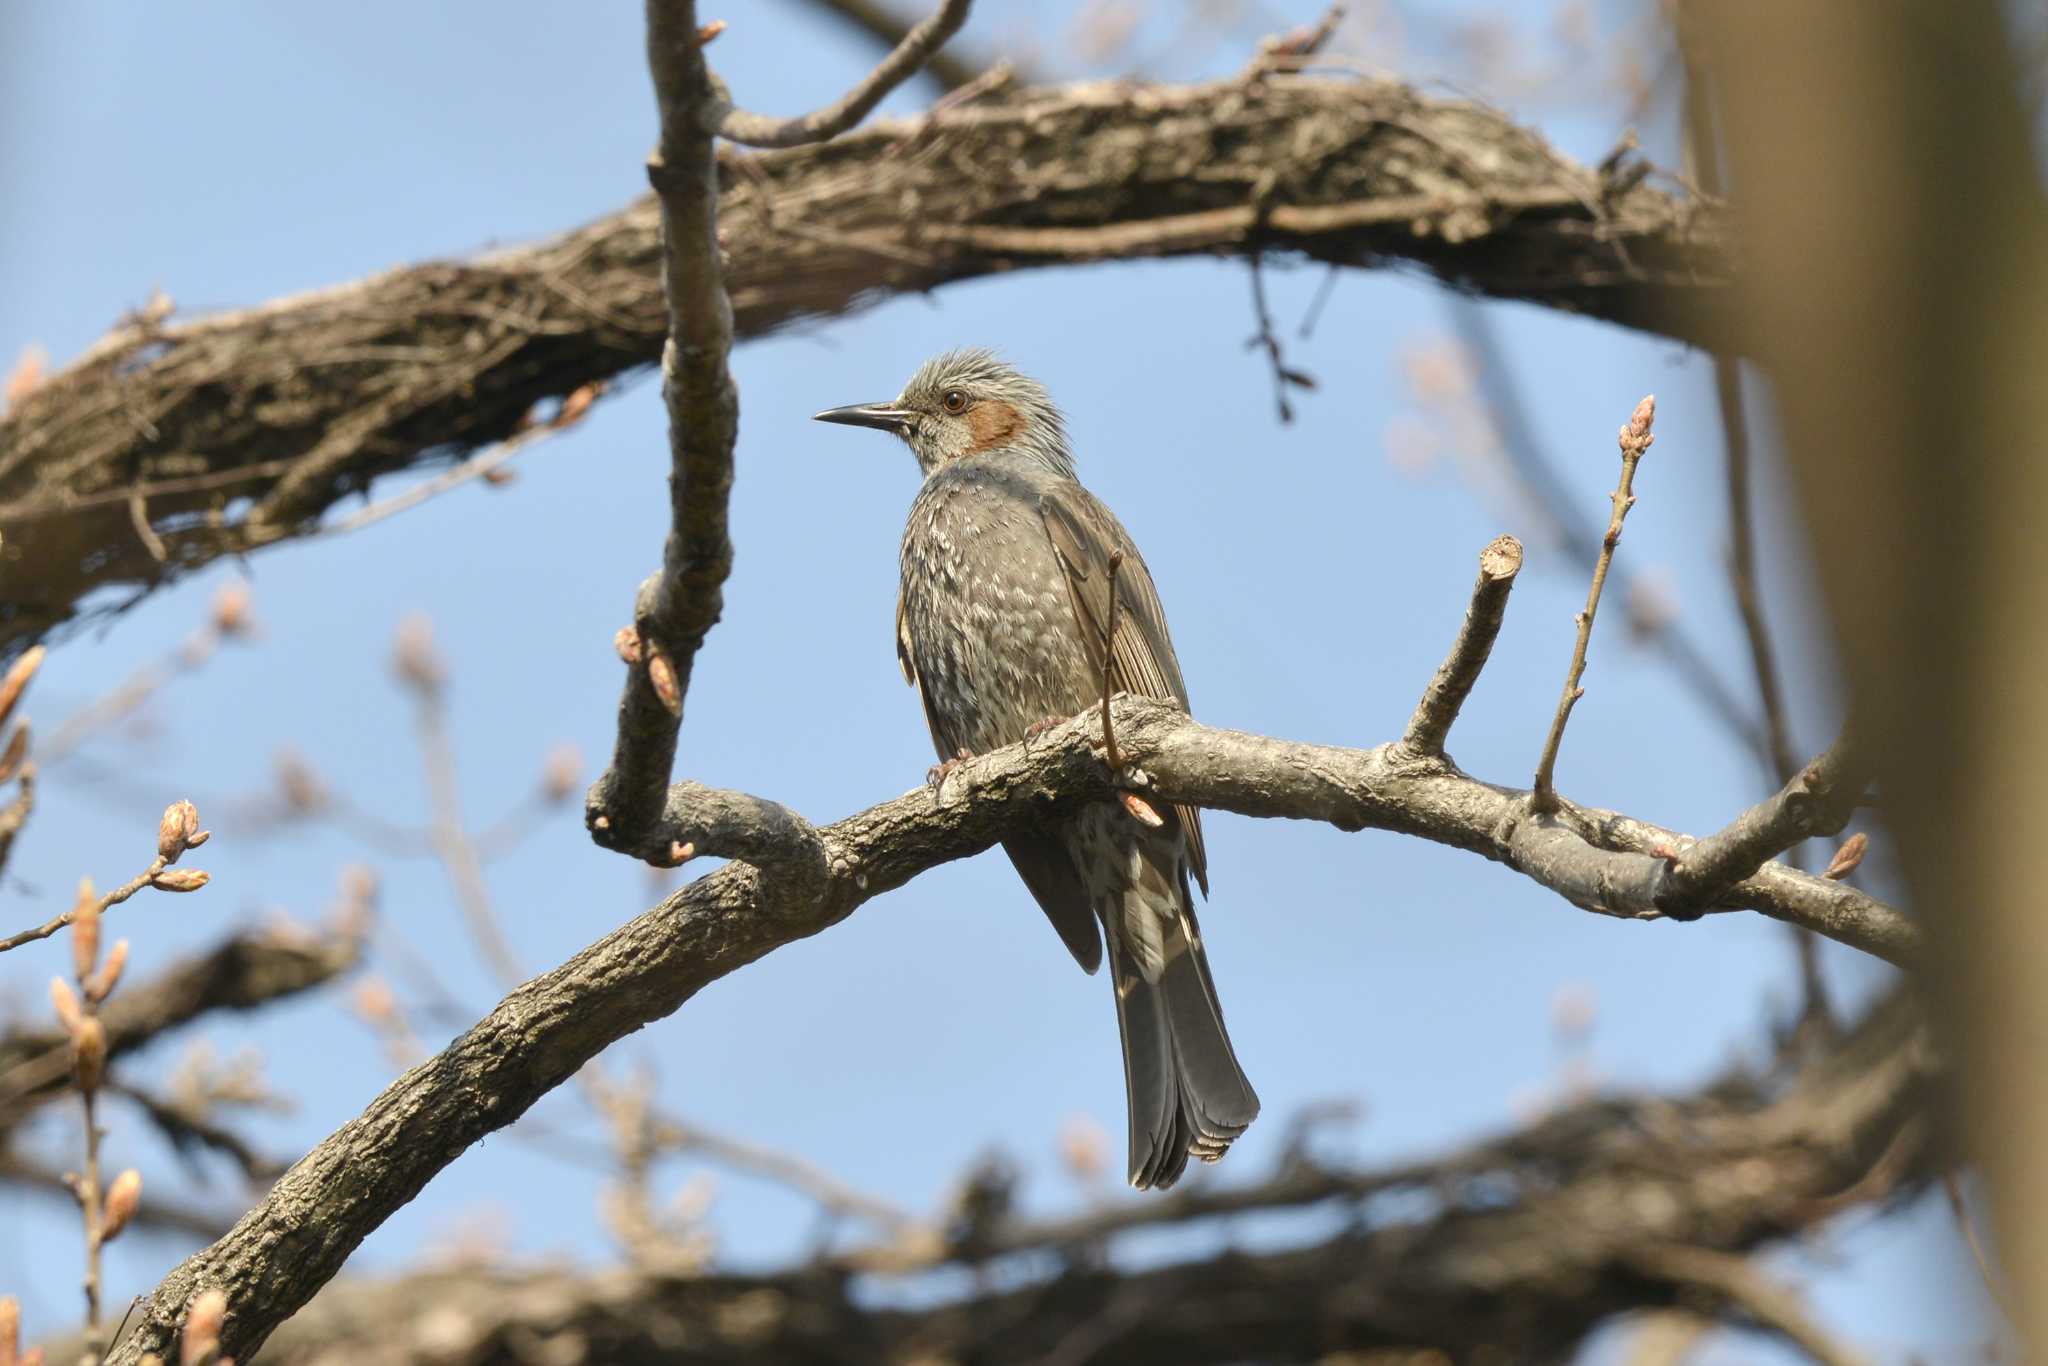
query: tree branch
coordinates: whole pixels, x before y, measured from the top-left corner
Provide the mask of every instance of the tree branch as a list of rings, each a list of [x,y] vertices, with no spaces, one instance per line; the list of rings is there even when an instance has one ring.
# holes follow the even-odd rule
[[[1870,777],[1868,758],[1853,735],[1846,733],[1829,750],[1798,771],[1777,794],[1742,813],[1729,826],[1689,847],[1674,852],[1660,909],[1674,918],[1686,918],[1689,907],[1709,903],[1722,889],[1756,872],[1763,864],[1813,836],[1837,834],[1846,826],[1866,791]]]
[[[828,140],[859,124],[886,95],[917,73],[964,24],[972,0],[945,0],[937,12],[911,29],[882,61],[859,84],[833,104],[798,118],[776,119],[729,108],[718,122],[717,133],[737,143],[760,148],[787,148]]]
[[[179,961],[160,974],[127,987],[110,1000],[100,1015],[112,1059],[213,1010],[250,1010],[325,983],[355,965],[361,947],[354,939],[338,936],[320,938],[276,933],[237,934],[204,954]],[[0,1035],[0,1125],[10,1120],[15,1107],[64,1085],[70,1069],[67,1037],[62,1030],[25,1029]]]
[[[217,1285],[230,1295],[229,1352],[247,1355],[338,1270],[354,1246],[479,1138],[510,1123],[610,1043],[679,1007],[702,987],[784,944],[828,928],[868,901],[936,865],[990,848],[1004,835],[1111,793],[1115,780],[1094,752],[1100,728],[1082,715],[1042,735],[963,763],[940,801],[925,787],[816,831],[826,872],[823,882],[736,862],[706,876],[559,967],[528,982],[436,1057],[413,1069],[293,1168],[226,1238],[182,1264],[156,1291],[139,1330],[111,1358],[131,1366],[144,1350],[164,1351],[193,1292]],[[1246,814],[1324,820],[1347,830],[1382,828],[1413,834],[1502,861],[1592,911],[1651,919],[1665,864],[1641,846],[1682,844],[1685,837],[1619,816],[1563,804],[1554,816],[1531,816],[1527,793],[1479,783],[1444,761],[1422,761],[1394,743],[1368,752],[1302,744],[1203,727],[1164,703],[1123,696],[1114,703],[1120,743],[1160,797]],[[1899,913],[1845,887],[1771,864],[1725,893],[1724,907],[1752,906],[1902,964],[1918,954],[1920,930]]]
[[[1260,233],[1264,250],[1366,269],[1400,262],[1493,297],[1524,299],[1712,346],[1728,335],[1723,301],[1732,277],[1723,210],[1638,183],[1604,195],[1602,178],[1490,109],[1390,82],[1270,74],[1192,88],[1099,84],[1026,91],[862,129],[826,145],[728,159],[754,169],[719,181],[734,332],[745,339],[881,298],[1017,269],[1142,256],[1240,255],[1250,248],[1252,191],[1270,174],[1278,188]],[[669,322],[658,285],[663,259],[658,208],[648,200],[549,241],[464,262],[432,262],[237,313],[171,322],[160,309],[131,319],[0,417],[0,524],[17,570],[0,613],[0,646],[18,646],[72,616],[88,593],[110,584],[150,586],[217,559],[308,532],[325,510],[382,475],[505,439],[544,401],[659,358]],[[138,543],[129,508],[138,489],[167,556],[161,564]]]
[[[1489,544],[1480,556],[1480,572],[1470,606],[1448,657],[1432,679],[1409,722],[1400,743],[1417,754],[1426,757],[1441,756],[1450,729],[1485,664],[1502,623],[1507,601],[1524,556],[1520,541],[1505,534]]]
[[[388,1341],[415,1342],[427,1317],[449,1326],[437,1343],[473,1366],[514,1366],[533,1341],[579,1345],[586,1359],[668,1363],[941,1359],[995,1363],[1046,1361],[1084,1334],[1094,1347],[1074,1359],[1127,1362],[1325,1361],[1344,1351],[1434,1352],[1451,1360],[1556,1360],[1612,1316],[1700,1300],[1702,1311],[1794,1329],[1797,1319],[1734,1282],[1741,1255],[1818,1226],[1850,1206],[1895,1200],[1941,1161],[1925,1109],[1940,1067],[1909,998],[1896,992],[1829,1048],[1781,1075],[1729,1074],[1685,1096],[1625,1095],[1579,1101],[1516,1131],[1422,1163],[1354,1172],[1291,1162],[1266,1179],[1221,1187],[1186,1186],[1164,1198],[1118,1202],[1053,1221],[1001,1220],[975,1254],[945,1247],[895,1263],[844,1261],[760,1274],[673,1274],[646,1267],[566,1275],[467,1269],[332,1286],[269,1343],[263,1361],[370,1359]],[[1344,1217],[1343,1232],[1310,1244],[1223,1253],[1134,1270],[1114,1256],[1119,1240],[1164,1227],[1264,1213],[1270,1220],[1313,1207]],[[904,1282],[877,1308],[866,1275],[938,1272],[949,1280]],[[1000,1275],[959,1276],[991,1258],[1005,1259]]]
[[[599,844],[630,852],[647,844],[647,829],[662,812],[695,654],[723,611],[722,587],[734,559],[727,516],[738,420],[738,396],[728,368],[733,314],[721,273],[718,233],[718,173],[712,145],[723,94],[706,65],[702,47],[712,34],[699,32],[694,0],[647,0],[647,47],[660,123],[659,143],[646,168],[660,205],[663,290],[667,328],[660,359],[669,432],[671,521],[659,570],[641,585],[634,605],[635,648],[621,699],[612,762],[590,789],[585,820]]]
[[[905,21],[888,6],[873,0],[812,0],[813,7],[838,18],[874,39],[883,46],[892,48],[902,42],[908,30]],[[969,86],[984,73],[971,63],[941,50],[929,54],[920,72],[946,93]]]
[[[1541,814],[1555,811],[1558,803],[1553,784],[1554,768],[1563,734],[1573,708],[1584,692],[1581,682],[1594,621],[1625,518],[1635,501],[1631,485],[1638,463],[1653,442],[1654,398],[1647,395],[1636,407],[1630,421],[1619,430],[1622,470],[1617,488],[1610,496],[1612,505],[1610,518],[1592,574],[1586,604],[1577,617],[1574,649],[1560,700],[1544,745],[1534,779],[1533,808]]]

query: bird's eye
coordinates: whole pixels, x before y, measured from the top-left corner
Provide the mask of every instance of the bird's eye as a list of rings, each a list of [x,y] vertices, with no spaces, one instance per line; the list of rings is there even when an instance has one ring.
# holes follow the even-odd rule
[[[956,415],[964,411],[967,406],[967,396],[961,391],[956,389],[945,392],[942,398],[942,405],[947,413]]]

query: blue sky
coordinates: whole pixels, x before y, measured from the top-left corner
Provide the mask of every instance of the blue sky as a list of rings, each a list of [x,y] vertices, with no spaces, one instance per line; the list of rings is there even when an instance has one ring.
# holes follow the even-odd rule
[[[1068,413],[1084,478],[1131,527],[1161,587],[1199,717],[1236,728],[1362,746],[1395,736],[1459,623],[1480,547],[1503,530],[1524,535],[1530,556],[1494,657],[1450,744],[1469,772],[1526,783],[1560,684],[1585,583],[1523,509],[1478,487],[1456,431],[1416,457],[1434,419],[1412,381],[1449,332],[1442,291],[1402,274],[1347,274],[1295,361],[1322,382],[1277,424],[1241,262],[1111,266],[975,282],[742,346],[733,357],[743,405],[726,616],[697,662],[678,774],[765,794],[827,820],[914,786],[931,760],[923,720],[891,653],[896,546],[916,467],[894,442],[811,424],[819,407],[889,395],[924,356],[953,344],[994,344],[1046,382]],[[0,10],[0,364],[39,343],[61,363],[159,287],[187,311],[227,307],[569,228],[636,195],[653,129],[636,6],[161,6],[117,3]],[[510,486],[471,486],[357,534],[297,544],[197,576],[54,651],[27,708],[45,724],[176,645],[220,585],[248,574],[264,631],[158,696],[145,721],[93,750],[121,780],[56,769],[0,892],[6,930],[49,915],[81,872],[110,884],[144,863],[160,805],[190,794],[217,832],[203,896],[140,898],[115,915],[141,972],[275,910],[317,916],[345,864],[372,856],[384,878],[383,914],[478,1011],[498,996],[430,861],[381,858],[330,827],[266,833],[238,812],[288,744],[339,790],[398,822],[425,819],[410,707],[386,666],[397,620],[427,613],[449,663],[465,805],[479,825],[524,799],[554,742],[606,753],[619,678],[609,641],[661,546],[665,449],[657,387],[643,380],[519,460]],[[1797,988],[1782,927],[1750,915],[1685,926],[1596,919],[1480,859],[1393,836],[1212,816],[1213,897],[1203,922],[1234,1037],[1268,1114],[1213,1177],[1252,1178],[1272,1163],[1291,1111],[1337,1097],[1363,1108],[1333,1146],[1364,1161],[1414,1154],[1510,1125],[1561,1069],[1551,1015],[1561,989],[1597,1005],[1585,1061],[1607,1085],[1684,1087],[1761,1048]],[[810,1157],[862,1188],[929,1210],[978,1154],[1000,1146],[1022,1164],[1033,1209],[1080,1199],[1056,1158],[1062,1126],[1087,1116],[1121,1148],[1123,1092],[1108,987],[1078,972],[999,856],[948,866],[724,982],[614,1051],[658,1074],[665,1104],[697,1121]],[[1617,426],[1645,391],[1659,395],[1658,433],[1621,552],[1746,691],[1746,656],[1725,594],[1721,453],[1708,366],[1678,345],[1506,304],[1496,325],[1588,526],[1604,522]],[[1629,644],[1618,602],[1603,617],[1558,774],[1571,796],[1700,833],[1759,795],[1758,775],[1656,657]],[[1977,1342],[1982,1296],[1937,1202],[1881,1224],[1859,1217],[1787,1264],[1829,1321],[1884,1362]],[[607,1256],[595,1175],[546,1155],[513,1131],[467,1154],[360,1251],[355,1270],[400,1268],[482,1217],[519,1256]],[[297,1110],[250,1121],[271,1151],[294,1154],[353,1115],[392,1071],[336,992],[208,1030],[221,1053],[254,1046]],[[500,914],[530,968],[548,967],[650,903],[649,875],[588,845],[573,802],[489,874]],[[793,113],[858,78],[874,53],[793,0],[743,8],[712,54],[741,101]],[[1803,753],[1829,739],[1822,632],[1793,557],[1775,469],[1761,479],[1767,576]],[[0,1288],[22,1293],[37,1332],[75,1317],[71,1211],[13,1193],[0,1200]],[[759,1263],[802,1249],[811,1211],[785,1192],[722,1175],[711,1217],[731,1258]],[[984,54],[1034,41],[1042,67],[1082,76],[1063,27],[1074,7],[981,3],[961,45]],[[1616,100],[1545,101],[1519,90],[1501,101],[1574,154],[1598,157],[1622,124]],[[1183,44],[1157,14],[1143,31],[1149,69],[1180,78],[1234,70],[1261,25],[1213,48]],[[1401,73],[1440,88],[1475,84],[1437,21],[1408,17]],[[131,1238],[112,1257],[113,1299],[144,1289],[185,1249],[169,1238]],[[0,998],[33,1013],[66,955],[51,946],[0,963]],[[132,1117],[116,1116],[108,1160],[142,1165],[156,1193],[190,1190]],[[1290,329],[1322,281],[1317,268],[1271,272],[1275,316]],[[1830,978],[1853,1000],[1884,981],[1868,961],[1831,950]],[[1639,30],[1633,11],[1593,9],[1603,44]],[[577,1099],[562,1095],[540,1113],[588,1128]],[[1547,20],[1505,9],[1539,55]],[[38,1135],[59,1155],[73,1139],[69,1112]],[[1268,27],[1312,19],[1320,7],[1289,0]],[[227,1172],[210,1171],[220,1205],[247,1202]]]

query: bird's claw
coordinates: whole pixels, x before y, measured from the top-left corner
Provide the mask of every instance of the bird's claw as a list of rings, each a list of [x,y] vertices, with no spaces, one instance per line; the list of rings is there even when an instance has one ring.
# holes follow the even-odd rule
[[[1049,716],[1028,726],[1024,733],[1024,738],[1028,742],[1065,723],[1072,718],[1065,716]]]
[[[968,750],[963,747],[957,750],[955,756],[930,767],[927,772],[927,785],[936,798],[945,781],[961,764],[974,757]]]

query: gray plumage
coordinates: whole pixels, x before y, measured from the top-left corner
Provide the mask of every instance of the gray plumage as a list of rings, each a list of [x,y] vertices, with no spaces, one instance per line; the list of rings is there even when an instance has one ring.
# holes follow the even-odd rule
[[[1110,671],[1114,690],[1189,703],[1151,574],[1116,516],[1077,481],[1063,421],[1044,388],[985,350],[942,354],[921,368],[894,401],[830,410],[818,419],[881,428],[905,438],[925,475],[903,537],[896,645],[906,679],[917,686],[940,759],[1014,743],[1038,722],[1074,715],[1099,700],[1109,611],[1109,556],[1122,550]],[[1189,880],[1208,888],[1199,814],[1192,807],[1162,806],[1163,825],[1153,828],[1116,802],[1092,804],[1056,827],[1012,836],[1003,843],[1008,856],[1078,962],[1092,974],[1100,964],[1106,937],[1124,1054],[1130,1119],[1130,1181],[1139,1188],[1171,1186],[1192,1156],[1214,1161],[1253,1120],[1260,1105],[1230,1046],[1196,921]]]

